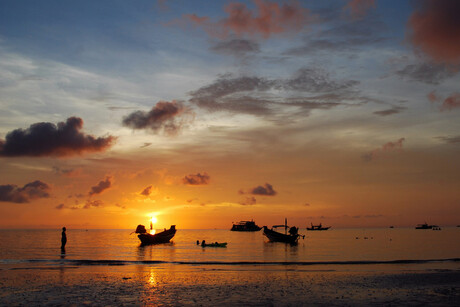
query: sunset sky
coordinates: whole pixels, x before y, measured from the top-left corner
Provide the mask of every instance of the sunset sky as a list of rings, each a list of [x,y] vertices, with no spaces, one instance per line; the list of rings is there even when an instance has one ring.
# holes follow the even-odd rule
[[[460,224],[460,0],[451,0],[221,1],[7,1],[0,1],[0,228],[135,228],[137,224],[148,225],[151,216],[156,216],[158,229],[176,224],[178,228],[230,228],[233,221],[253,219],[260,225],[281,224],[286,216],[290,224],[304,228],[312,222],[335,227],[411,226],[425,222],[446,226]]]

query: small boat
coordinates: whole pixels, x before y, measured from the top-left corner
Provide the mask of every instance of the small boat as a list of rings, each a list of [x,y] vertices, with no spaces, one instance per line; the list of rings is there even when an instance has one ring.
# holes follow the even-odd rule
[[[202,247],[227,247],[227,242],[220,243],[216,242],[214,243],[209,243],[201,244]]]
[[[285,218],[285,225],[274,225],[271,230],[270,228],[269,230],[267,226],[263,226],[263,234],[270,240],[268,241],[277,242],[281,242],[293,244],[297,244],[298,241],[300,237],[304,238],[306,236],[299,235],[298,232],[298,228],[294,226],[290,228],[287,224],[287,220]],[[280,227],[284,227],[285,229],[285,234],[273,230],[273,228],[278,228]],[[287,229],[289,229],[289,234],[287,234]]]
[[[310,231],[319,230],[317,231],[322,230],[328,230],[331,226],[326,227],[322,227],[322,226],[321,222],[319,225],[315,225],[311,224],[311,227],[307,227],[306,229]]]
[[[414,228],[417,229],[431,229],[435,226],[437,225],[429,225],[425,222],[424,224],[419,224]]]
[[[262,228],[255,224],[256,223],[252,220],[250,221],[241,221],[236,224],[234,223],[231,229],[229,230],[234,231],[249,232],[260,231]]]
[[[139,234],[138,237],[140,240],[142,245],[155,244],[164,243],[168,243],[174,236],[176,232],[176,230],[175,225],[171,225],[170,229],[165,230],[161,232],[153,234],[148,233],[143,225],[138,225],[138,226],[135,232]]]

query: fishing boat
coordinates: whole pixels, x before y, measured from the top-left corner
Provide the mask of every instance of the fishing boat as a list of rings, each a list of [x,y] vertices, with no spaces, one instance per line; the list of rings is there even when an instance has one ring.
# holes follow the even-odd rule
[[[138,237],[140,240],[142,245],[155,244],[164,243],[168,243],[174,236],[176,232],[176,230],[175,225],[171,225],[170,229],[165,230],[161,232],[153,234],[148,233],[143,225],[138,225],[138,226],[135,232],[139,234]]]
[[[414,228],[417,229],[431,229],[435,226],[437,225],[429,225],[425,222],[424,224],[419,224]]]
[[[236,223],[233,224],[231,229],[229,230],[234,231],[249,232],[260,231],[262,228],[255,224],[256,223],[252,220],[250,221],[241,221],[235,224]]]
[[[298,232],[298,227],[292,226],[294,227],[289,227],[287,224],[287,219],[285,219],[285,224],[283,225],[275,225],[271,227],[273,228],[269,230],[267,226],[263,226],[263,234],[270,240],[268,241],[277,242],[281,242],[293,244],[297,244],[298,241],[300,237],[304,238],[306,236],[299,235]],[[282,226],[285,230],[285,234],[275,231],[274,228],[281,228]],[[287,232],[288,228],[289,230],[289,235]]]
[[[314,231],[319,230],[317,231],[323,230],[327,230],[332,226],[323,227],[321,223],[318,225],[313,225],[311,222],[311,227],[309,227],[305,228],[310,231]]]

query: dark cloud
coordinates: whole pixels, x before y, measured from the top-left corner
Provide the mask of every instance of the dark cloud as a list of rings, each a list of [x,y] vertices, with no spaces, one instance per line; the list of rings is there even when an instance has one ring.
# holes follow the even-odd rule
[[[391,152],[396,152],[401,151],[403,147],[403,143],[405,140],[405,138],[401,138],[395,142],[388,142],[383,145],[379,148],[377,148],[370,152],[362,156],[363,160],[369,162],[382,155],[383,154]]]
[[[81,176],[81,169],[64,169],[60,167],[56,166],[53,166],[52,168],[55,173],[66,177],[78,177],[80,174]]]
[[[59,210],[66,208],[64,207],[66,206],[62,203],[58,205],[55,207],[55,208]]]
[[[151,185],[147,187],[139,194],[146,196],[149,196],[151,194],[152,190],[152,185]]]
[[[191,97],[190,102],[211,112],[222,111],[260,116],[279,116],[281,112],[291,111],[297,113],[307,113],[314,109],[328,109],[343,104],[341,101],[353,94],[353,87],[357,85],[358,81],[351,80],[339,81],[332,80],[329,74],[323,70],[310,68],[301,68],[291,78],[270,80],[265,78],[244,76],[236,77],[227,74],[219,77],[215,82],[190,93]]]
[[[227,55],[231,55],[239,57],[244,56],[251,53],[260,53],[260,48],[258,43],[250,40],[242,39],[232,39],[218,42],[213,45],[210,49],[215,52]]]
[[[60,122],[56,125],[46,122],[32,124],[28,129],[17,129],[8,133],[5,140],[0,140],[0,156],[14,157],[17,156],[68,156],[80,154],[87,152],[98,152],[106,150],[114,143],[115,139],[113,136],[101,137],[96,138],[90,135],[86,135],[80,131],[83,126],[83,119],[76,117],[69,117],[66,122]]]
[[[174,135],[179,132],[188,119],[185,115],[190,115],[190,111],[185,108],[181,103],[173,100],[172,102],[162,101],[158,102],[149,112],[141,111],[136,111],[123,118],[122,124],[127,127],[134,129],[148,129],[155,133],[163,132],[168,135]]]
[[[100,200],[96,200],[92,201],[91,200],[87,200],[84,206],[83,205],[83,209],[89,209],[93,207],[101,207],[105,204]]]
[[[186,176],[182,179],[183,183],[187,185],[205,185],[209,184],[210,178],[210,177],[205,171],[203,174],[199,173],[195,174],[191,174]]]
[[[444,63],[455,64],[460,64],[460,20],[459,16],[460,8],[460,1],[456,0],[422,0],[414,2],[417,6],[410,18],[408,23],[409,31],[408,36],[413,45],[436,61]]]
[[[257,202],[256,198],[252,196],[248,197],[246,197],[246,199],[240,202],[240,204],[245,206],[248,205],[255,205]]]
[[[258,186],[250,190],[250,193],[254,195],[273,196],[277,194],[278,193],[274,190],[272,185],[266,182],[264,186]]]
[[[91,196],[93,195],[102,193],[102,192],[111,187],[111,177],[106,177],[106,179],[102,181],[101,181],[95,186],[93,186],[88,194]]]
[[[450,68],[445,65],[441,64],[431,63],[422,63],[418,64],[411,64],[406,66],[402,69],[396,72],[400,77],[425,83],[430,84],[438,84],[444,80],[453,76],[457,74],[458,68],[456,69]]]
[[[441,136],[437,138],[449,144],[459,144],[460,142],[460,136],[450,137],[452,136]]]
[[[372,113],[381,116],[387,116],[396,114],[400,113],[408,108],[404,107],[395,106],[391,108],[379,111],[376,111]]]
[[[38,180],[28,183],[22,187],[17,187],[19,186],[11,184],[5,185],[0,185],[0,201],[4,202],[23,203],[27,203],[33,200],[43,198],[47,198],[51,195],[49,193],[51,189],[47,184],[41,181]]]

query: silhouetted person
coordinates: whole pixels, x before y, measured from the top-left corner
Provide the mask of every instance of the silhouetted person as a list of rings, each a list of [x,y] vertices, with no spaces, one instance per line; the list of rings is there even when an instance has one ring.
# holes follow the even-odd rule
[[[196,243],[198,246],[200,244],[199,240],[197,240]]]
[[[61,252],[64,253],[65,253],[65,246],[67,241],[66,232],[66,227],[64,227],[62,228],[61,245]]]
[[[292,235],[297,235],[298,233],[298,228],[294,226],[289,229],[289,233]]]
[[[205,240],[202,240],[201,246],[203,246],[203,248],[206,244]]]

